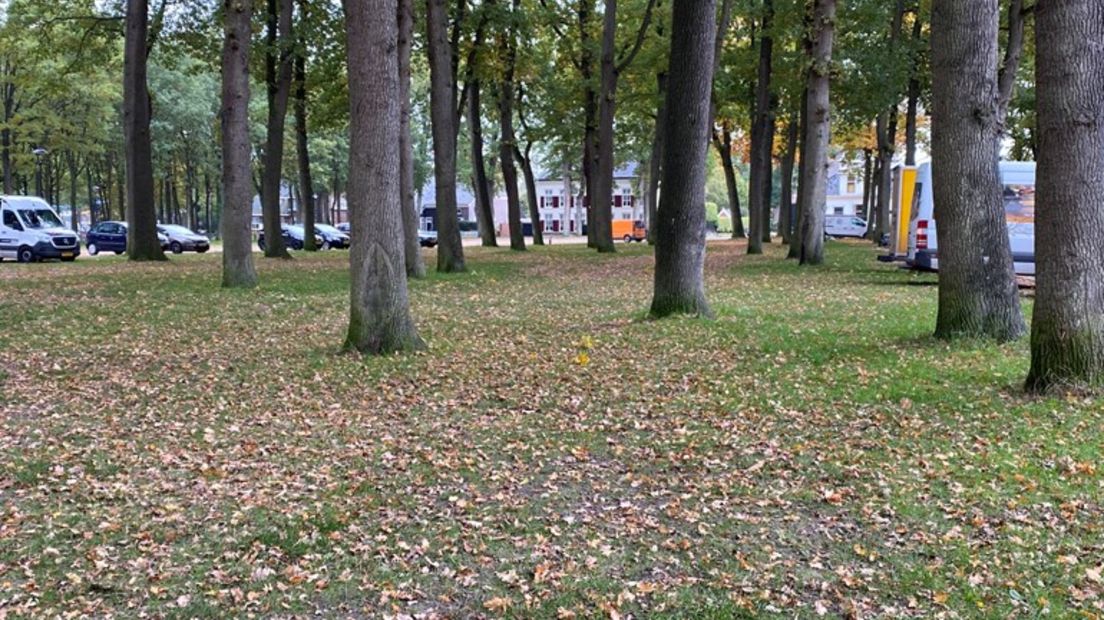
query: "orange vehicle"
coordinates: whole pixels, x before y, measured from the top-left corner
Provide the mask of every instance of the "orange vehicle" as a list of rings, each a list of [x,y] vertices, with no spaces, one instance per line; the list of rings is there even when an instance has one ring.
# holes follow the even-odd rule
[[[612,225],[612,235],[613,239],[622,239],[627,243],[635,241],[640,243],[646,239],[647,232],[642,222],[631,220],[613,220]]]

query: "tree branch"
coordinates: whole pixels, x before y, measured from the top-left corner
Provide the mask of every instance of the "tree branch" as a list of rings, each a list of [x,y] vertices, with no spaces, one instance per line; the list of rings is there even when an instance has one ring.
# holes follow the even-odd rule
[[[641,48],[651,22],[656,0],[649,0],[648,4],[646,8],[642,23],[637,33],[633,46],[627,55],[623,55],[621,59],[615,64],[615,72],[619,74],[625,70],[633,61]]]

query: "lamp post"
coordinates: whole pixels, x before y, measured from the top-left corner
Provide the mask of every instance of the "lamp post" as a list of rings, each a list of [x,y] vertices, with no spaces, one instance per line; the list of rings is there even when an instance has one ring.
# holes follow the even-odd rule
[[[48,154],[48,150],[41,147],[35,147],[32,151],[36,159],[36,175],[35,179],[36,187],[36,195],[40,197],[44,198],[43,193],[42,166],[42,157]]]

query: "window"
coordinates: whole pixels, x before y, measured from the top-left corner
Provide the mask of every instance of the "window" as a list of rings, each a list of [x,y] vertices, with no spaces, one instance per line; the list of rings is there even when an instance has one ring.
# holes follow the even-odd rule
[[[840,206],[836,206],[834,207],[833,208],[833,214],[836,215],[844,215],[844,207]]]
[[[3,210],[3,222],[4,226],[17,230],[22,230],[22,227],[19,223],[13,211],[7,210]]]
[[[847,193],[852,194],[856,193],[856,180],[851,177],[847,177]]]

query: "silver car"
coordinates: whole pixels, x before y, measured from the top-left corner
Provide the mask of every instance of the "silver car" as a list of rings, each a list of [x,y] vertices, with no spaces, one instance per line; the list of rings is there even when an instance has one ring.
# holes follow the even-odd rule
[[[194,251],[198,253],[204,253],[210,249],[210,240],[205,236],[197,233],[183,226],[167,224],[165,225],[158,225],[158,231],[168,238],[168,249],[174,253],[179,254],[185,251]]]

